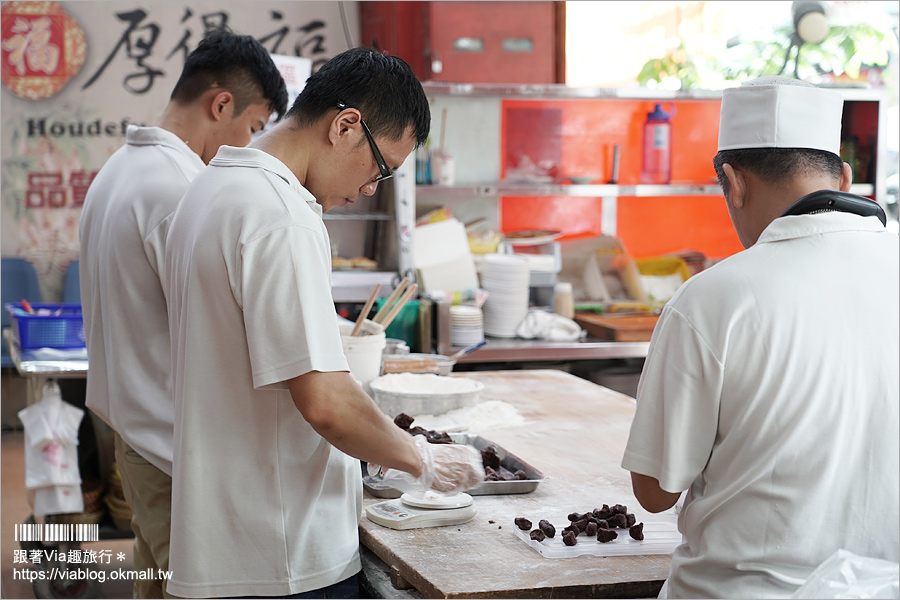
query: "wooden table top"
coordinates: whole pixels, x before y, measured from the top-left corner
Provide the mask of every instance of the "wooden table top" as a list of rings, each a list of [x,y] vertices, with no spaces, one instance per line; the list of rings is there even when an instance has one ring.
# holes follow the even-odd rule
[[[361,518],[360,541],[391,567],[398,580],[407,582],[428,598],[524,598],[655,597],[668,574],[671,555],[584,556],[547,559],[515,536],[513,519],[522,515],[535,523],[546,518],[560,529],[571,512],[582,512],[607,504],[624,504],[639,520],[676,520],[673,511],[652,516],[642,509],[632,494],[629,473],[620,466],[635,406],[632,398],[563,372],[548,370],[469,372],[458,374],[485,384],[480,400],[500,400],[514,406],[526,423],[481,430],[471,423],[469,432],[485,437],[543,472],[545,478],[532,493],[511,495],[474,496],[478,514],[469,523],[443,527],[394,531]],[[365,493],[364,505],[385,501]]]

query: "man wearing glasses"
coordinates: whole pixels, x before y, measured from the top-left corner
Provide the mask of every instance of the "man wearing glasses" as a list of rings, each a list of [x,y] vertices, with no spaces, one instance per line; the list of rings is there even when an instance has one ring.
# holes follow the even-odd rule
[[[330,243],[321,213],[375,193],[379,181],[389,178],[415,148],[428,138],[431,115],[423,89],[405,61],[357,47],[336,56],[312,75],[284,119],[246,148],[223,147],[192,183],[171,220],[165,264],[172,347],[176,414],[170,593],[185,597],[359,597],[358,521],[362,507],[360,459],[404,472],[413,487],[453,492],[476,486],[484,477],[479,453],[466,446],[421,444],[392,423],[352,379],[343,351],[331,291]]]

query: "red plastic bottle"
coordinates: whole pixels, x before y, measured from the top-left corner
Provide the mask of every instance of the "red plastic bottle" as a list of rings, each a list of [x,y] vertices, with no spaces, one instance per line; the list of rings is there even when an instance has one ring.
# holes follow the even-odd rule
[[[670,118],[674,113],[674,106],[671,113],[663,112],[661,104],[656,104],[654,111],[647,114],[647,119],[643,128],[643,145],[641,179],[641,184],[669,184],[671,180],[671,161],[672,157],[671,130]]]

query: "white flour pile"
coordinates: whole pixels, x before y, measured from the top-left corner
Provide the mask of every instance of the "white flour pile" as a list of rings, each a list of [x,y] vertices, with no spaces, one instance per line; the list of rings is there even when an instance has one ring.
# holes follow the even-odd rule
[[[448,394],[461,393],[473,391],[481,387],[479,383],[473,380],[464,378],[443,376],[432,374],[398,373],[380,376],[374,383],[380,390],[405,394]]]
[[[474,427],[479,430],[496,429],[525,423],[526,421],[513,405],[498,400],[490,400],[477,403],[475,406],[456,409],[440,415],[412,415],[415,420],[412,426],[419,426],[429,430],[452,432],[464,432]]]

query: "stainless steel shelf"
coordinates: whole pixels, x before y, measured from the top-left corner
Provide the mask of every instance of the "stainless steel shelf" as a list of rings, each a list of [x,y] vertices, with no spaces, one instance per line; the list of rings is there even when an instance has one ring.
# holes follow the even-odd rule
[[[386,213],[345,210],[336,208],[322,214],[324,220],[356,220],[379,221],[387,221],[394,220],[394,215]]]
[[[644,88],[616,88],[574,87],[561,84],[483,84],[436,82],[423,82],[423,89],[428,94],[463,96],[499,96],[522,97],[572,98],[654,99],[652,100],[712,98],[716,99],[721,98],[722,90],[698,90],[672,91]]]
[[[722,195],[721,189],[717,184],[629,185],[604,184],[592,185],[570,185],[550,183],[546,184],[536,183],[492,183],[481,185],[464,185],[454,186],[420,185],[416,186],[416,195],[421,198],[439,197],[444,199],[503,196],[565,196],[588,197],[617,197],[622,196],[651,197],[687,195]]]
[[[589,185],[577,185],[529,183],[489,183],[491,184],[446,186],[434,185],[416,185],[417,198],[464,199],[504,196],[561,196],[584,197],[653,197],[676,196],[722,196],[722,191],[718,184],[622,185],[607,184]],[[851,186],[851,193],[866,196],[874,194],[873,184],[860,183]]]

